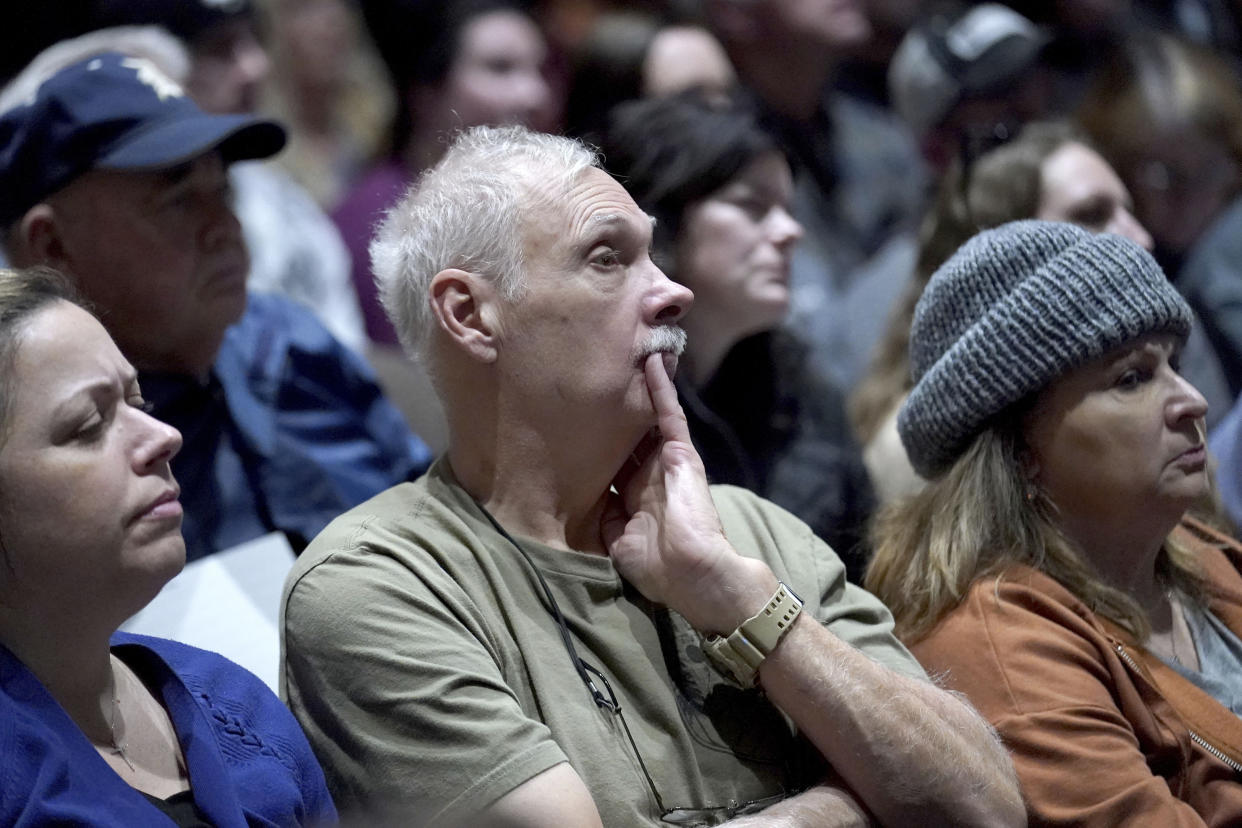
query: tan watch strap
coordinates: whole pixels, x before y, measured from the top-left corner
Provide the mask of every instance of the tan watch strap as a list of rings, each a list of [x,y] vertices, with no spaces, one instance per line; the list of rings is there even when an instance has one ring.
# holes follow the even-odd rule
[[[760,612],[744,622],[727,637],[713,636],[703,639],[703,650],[717,669],[743,687],[748,688],[756,684],[759,667],[788,631],[802,610],[802,601],[784,583],[780,583],[776,592]]]

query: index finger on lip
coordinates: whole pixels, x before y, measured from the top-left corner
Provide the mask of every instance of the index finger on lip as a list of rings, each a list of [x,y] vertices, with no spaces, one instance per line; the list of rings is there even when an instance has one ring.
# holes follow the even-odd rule
[[[687,422],[677,397],[676,389],[664,366],[662,355],[657,352],[648,356],[644,364],[645,376],[651,397],[658,419],[660,433],[665,440],[679,440],[689,443],[690,439]]]

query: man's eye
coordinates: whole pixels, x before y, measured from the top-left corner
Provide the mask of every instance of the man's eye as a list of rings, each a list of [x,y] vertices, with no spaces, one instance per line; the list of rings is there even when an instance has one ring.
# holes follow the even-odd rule
[[[136,395],[132,395],[126,399],[127,404],[144,412],[150,414],[154,408],[154,404],[145,400],[140,394]]]
[[[620,254],[614,249],[607,249],[595,255],[593,262],[599,265],[609,267],[617,265],[621,263]]]

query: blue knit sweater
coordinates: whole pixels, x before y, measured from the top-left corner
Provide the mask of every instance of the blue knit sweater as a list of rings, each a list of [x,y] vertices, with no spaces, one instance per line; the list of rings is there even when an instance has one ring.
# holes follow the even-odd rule
[[[119,633],[112,638],[112,651],[148,683],[167,709],[184,753],[194,799],[200,811],[217,827],[322,825],[334,821],[336,814],[320,768],[299,726],[278,698],[258,678],[219,655],[166,640]],[[170,826],[172,822],[123,780],[104,762],[88,739],[32,673],[6,648],[0,645],[0,826],[63,824],[102,826]]]

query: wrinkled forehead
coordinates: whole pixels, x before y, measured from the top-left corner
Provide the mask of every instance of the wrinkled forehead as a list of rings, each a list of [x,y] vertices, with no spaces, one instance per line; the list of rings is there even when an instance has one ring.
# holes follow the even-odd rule
[[[533,169],[525,177],[525,193],[521,215],[521,230],[529,252],[532,245],[543,245],[544,249],[574,245],[601,227],[629,222],[647,228],[653,220],[642,211],[624,188],[602,169],[591,167],[572,175],[541,175]]]

